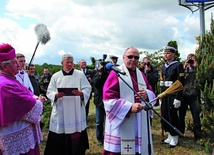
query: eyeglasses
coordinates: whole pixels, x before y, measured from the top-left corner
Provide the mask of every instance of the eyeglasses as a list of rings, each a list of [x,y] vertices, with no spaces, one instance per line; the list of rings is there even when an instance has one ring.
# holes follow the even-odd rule
[[[133,59],[134,57],[135,60],[139,60],[139,56],[128,55],[127,58],[129,59]]]

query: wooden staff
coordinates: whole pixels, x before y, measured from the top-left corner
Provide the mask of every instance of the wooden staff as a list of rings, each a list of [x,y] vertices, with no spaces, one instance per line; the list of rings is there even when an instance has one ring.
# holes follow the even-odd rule
[[[172,85],[163,92],[160,94],[154,99],[149,102],[150,103],[151,103],[156,100],[159,99],[161,99],[166,96],[179,91],[183,90],[183,86],[181,82],[178,80],[176,80]]]
[[[164,133],[164,129],[161,122],[161,127],[160,140],[162,143],[165,139]],[[160,71],[160,81],[163,81],[162,71]],[[162,117],[162,109],[160,106],[161,115]],[[159,102],[162,102],[160,100],[162,99],[159,99]],[[162,104],[161,103],[161,105],[162,105]]]

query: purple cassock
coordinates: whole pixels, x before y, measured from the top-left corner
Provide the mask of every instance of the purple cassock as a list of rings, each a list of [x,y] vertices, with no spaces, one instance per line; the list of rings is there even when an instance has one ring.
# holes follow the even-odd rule
[[[148,144],[152,145],[151,146],[151,154],[153,154],[153,150],[151,130],[150,121],[146,118],[151,117],[150,112],[148,113],[143,110],[137,113],[131,113],[130,109],[134,103],[141,103],[139,99],[129,87],[119,78],[115,72],[111,71],[104,85],[103,92],[103,100],[105,108],[106,115],[105,132],[104,145],[104,149],[102,155],[110,155],[129,154],[133,154],[138,153],[147,155],[149,149]],[[122,71],[126,72],[126,75],[119,75],[137,92],[144,89],[147,93],[148,97],[148,101],[154,100],[155,95],[144,74],[137,69],[135,70],[131,70],[125,67],[124,64],[119,67]],[[156,103],[152,103],[153,106]],[[147,123],[149,124],[147,129]]]
[[[36,100],[33,95],[27,88],[23,86],[17,81],[15,77],[13,77],[6,73],[0,72],[0,154],[23,154],[28,152],[30,154],[39,155],[39,149],[38,145],[42,139],[41,131],[39,126],[40,116],[42,112],[42,103]],[[22,143],[19,141],[22,140]]]

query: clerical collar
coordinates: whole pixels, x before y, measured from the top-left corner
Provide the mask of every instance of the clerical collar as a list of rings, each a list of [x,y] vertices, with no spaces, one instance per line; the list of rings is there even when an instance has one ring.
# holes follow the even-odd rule
[[[135,72],[136,70],[136,68],[134,69],[127,68],[129,72]]]
[[[74,70],[73,68],[71,71],[67,72],[63,70],[62,71],[64,76],[68,75],[72,75]]]
[[[21,69],[20,74],[24,74],[24,70],[22,70]]]

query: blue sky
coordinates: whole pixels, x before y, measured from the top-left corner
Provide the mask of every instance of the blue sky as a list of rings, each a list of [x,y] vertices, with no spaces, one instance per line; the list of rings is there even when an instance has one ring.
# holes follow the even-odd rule
[[[178,42],[178,49],[183,60],[190,53],[194,53],[197,46],[197,42],[195,38],[200,35],[200,26],[199,11],[193,13],[186,8],[179,5],[177,0],[159,0],[155,1],[147,0],[72,0],[52,0],[47,2],[42,0],[33,1],[31,0],[2,0],[0,6],[0,43],[9,43],[16,48],[16,52],[25,54],[27,61],[30,61],[37,42],[37,37],[34,31],[34,27],[40,23],[46,24],[51,36],[51,40],[45,45],[40,44],[37,50],[33,63],[38,64],[48,63],[51,64],[60,64],[61,58],[63,54],[68,53],[73,54],[76,63],[81,59],[85,59],[89,65],[91,56],[101,60],[103,54],[112,55],[118,55],[120,64],[122,61],[122,56],[125,49],[130,46],[134,46],[141,51],[146,51],[153,52],[164,48],[169,41],[174,40]],[[205,12],[205,23],[206,31],[209,31],[210,20],[214,7]]]

